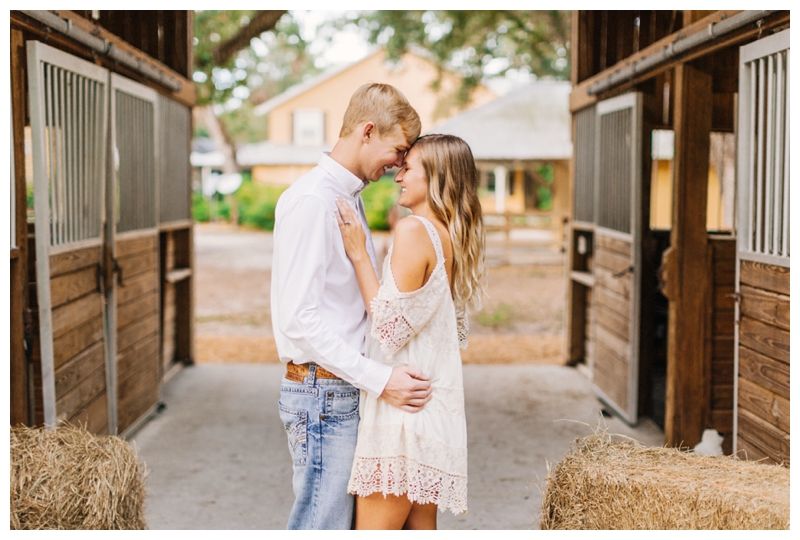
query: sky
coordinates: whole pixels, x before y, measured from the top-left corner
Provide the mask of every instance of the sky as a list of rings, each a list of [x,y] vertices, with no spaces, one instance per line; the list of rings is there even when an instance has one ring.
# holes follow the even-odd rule
[[[355,62],[365,57],[369,50],[369,44],[364,37],[354,30],[347,30],[337,33],[332,44],[328,46],[323,40],[314,40],[317,27],[326,20],[338,17],[346,13],[346,10],[292,10],[291,13],[301,26],[302,38],[311,44],[311,53],[317,53],[322,50],[322,57],[326,63],[332,66],[342,64]]]

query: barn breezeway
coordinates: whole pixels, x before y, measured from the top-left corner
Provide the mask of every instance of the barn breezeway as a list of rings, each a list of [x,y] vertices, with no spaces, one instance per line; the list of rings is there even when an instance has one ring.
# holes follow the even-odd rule
[[[162,387],[161,400],[165,406],[130,439],[149,472],[146,482],[146,518],[150,529],[284,529],[292,503],[291,466],[286,437],[277,411],[282,365],[243,357],[211,364],[206,360],[182,369]],[[469,452],[469,512],[465,515],[439,514],[439,529],[537,529],[548,465],[555,465],[569,449],[571,441],[590,434],[602,424],[609,432],[630,436],[648,445],[662,445],[664,435],[658,426],[646,419],[633,429],[615,417],[606,417],[586,375],[574,368],[554,364],[552,358],[542,358],[534,338],[527,347],[515,346],[513,353],[520,357],[512,363],[465,363],[464,373]],[[210,226],[195,227],[198,350],[215,342],[213,338],[223,338],[227,346],[239,339],[250,344],[229,355],[246,355],[270,340],[268,306],[271,235]],[[528,319],[506,328],[474,329],[478,351],[488,351],[476,337],[515,338],[515,333],[533,334],[548,343],[559,323]],[[532,274],[530,286],[541,291],[522,300],[534,304],[540,316],[560,301],[558,292],[545,302],[546,290],[562,281],[546,272],[526,273],[520,266],[511,275],[512,281]],[[497,288],[489,294],[498,302],[508,294]],[[508,290],[520,297],[519,281]],[[499,285],[490,270],[490,287]],[[527,315],[512,303],[522,320]]]
[[[276,410],[283,367],[278,364],[202,364],[185,368],[164,386],[162,398],[166,406],[131,439],[149,473],[146,482],[146,517],[149,529],[284,529],[292,503],[291,464],[283,427]],[[573,439],[591,434],[596,427],[603,424],[609,432],[630,436],[648,445],[662,445],[664,433],[649,420],[632,429],[616,418],[605,418],[587,379],[573,368],[550,365],[466,365],[464,371],[469,449],[469,512],[465,515],[439,514],[439,529],[519,530],[537,528],[548,465],[555,465],[568,450]]]

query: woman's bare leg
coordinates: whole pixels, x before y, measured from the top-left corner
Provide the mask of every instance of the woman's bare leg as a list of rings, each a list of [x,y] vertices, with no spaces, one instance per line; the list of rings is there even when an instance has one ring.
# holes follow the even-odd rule
[[[404,525],[402,529],[409,530],[436,530],[437,526],[437,512],[438,508],[436,504],[431,503],[427,504],[422,504],[412,503],[411,509]]]
[[[405,495],[400,496],[390,495],[385,496],[381,493],[373,493],[365,497],[356,496],[355,530],[401,530],[408,519],[412,504]]]

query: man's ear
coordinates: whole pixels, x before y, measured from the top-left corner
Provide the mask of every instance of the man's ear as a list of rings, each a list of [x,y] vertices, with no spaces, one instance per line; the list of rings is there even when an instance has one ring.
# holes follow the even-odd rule
[[[368,122],[363,125],[362,137],[364,144],[368,144],[371,137],[371,134],[375,132],[375,124],[372,122]]]

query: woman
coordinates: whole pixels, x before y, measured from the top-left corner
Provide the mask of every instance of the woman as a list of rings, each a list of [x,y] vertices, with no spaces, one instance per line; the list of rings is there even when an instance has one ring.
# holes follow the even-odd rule
[[[341,200],[337,201],[339,226],[348,256],[354,266],[361,294],[370,317],[367,332],[366,355],[392,366],[411,365],[431,379],[431,399],[419,413],[407,413],[365,392],[362,398],[358,441],[348,491],[357,495],[355,529],[435,529],[437,510],[449,509],[455,514],[466,512],[467,488],[467,443],[460,351],[467,342],[467,308],[480,308],[484,277],[484,235],[481,209],[477,194],[477,174],[471,150],[461,138],[448,135],[427,135],[414,142],[394,180],[402,187],[398,203],[413,213],[396,224],[393,243],[384,262],[383,283],[379,282],[365,247],[365,236],[354,210]]]

